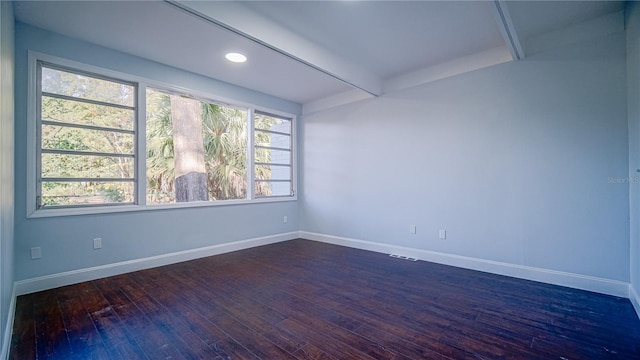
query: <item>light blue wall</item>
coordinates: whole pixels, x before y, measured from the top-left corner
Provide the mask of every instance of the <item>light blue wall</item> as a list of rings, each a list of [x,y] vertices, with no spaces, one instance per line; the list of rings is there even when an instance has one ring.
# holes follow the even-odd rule
[[[630,177],[640,177],[640,172],[636,172],[640,167],[640,6],[635,2],[629,2],[626,11],[627,51],[627,73],[629,136],[630,141],[629,154],[629,169]],[[640,291],[640,183],[633,181],[630,185],[630,217],[631,221],[630,232],[630,261],[631,273],[630,278],[631,284],[636,292]]]
[[[14,20],[12,2],[2,1],[0,5],[0,345],[5,338],[5,331],[9,314],[9,307],[12,295],[14,273],[13,268],[14,214],[14,181],[13,177],[14,155],[14,95],[13,91],[14,81]],[[0,351],[0,356],[4,355]]]
[[[387,243],[624,281],[629,281],[630,265],[632,282],[639,288],[637,222],[632,224],[632,254],[629,260],[629,194],[639,191],[629,184],[629,165],[635,172],[634,147],[639,147],[637,139],[629,141],[627,127],[640,126],[627,121],[626,100],[625,36],[619,33],[603,39],[537,55],[520,62],[504,64],[428,84],[416,88],[310,115],[300,125],[300,210],[295,202],[36,219],[25,219],[26,129],[26,53],[29,49],[293,113],[300,113],[300,105],[27,26],[16,24],[16,89],[15,280],[20,280],[55,273],[277,233],[302,230]],[[29,248],[42,246],[43,259],[29,260]],[[103,237],[104,249],[92,251],[91,238]],[[436,239],[439,228],[447,229],[448,240]],[[418,234],[409,235],[409,224],[417,225]],[[289,216],[289,224],[282,224],[282,215]],[[2,257],[3,267],[13,260]],[[637,206],[632,200],[631,214]]]
[[[26,219],[25,199],[26,155],[26,120],[27,50],[32,50],[81,62],[173,84],[187,88],[295,114],[300,112],[300,105],[270,96],[90,44],[75,40],[18,23],[16,29],[16,145],[15,267],[16,281],[39,276],[196,248],[239,240],[299,230],[297,201],[262,204],[237,205],[184,209],[148,211],[141,212],[32,219]],[[41,259],[30,260],[30,247],[41,246],[43,255]],[[92,249],[92,239],[96,237],[103,237],[103,249],[96,251]],[[282,220],[285,214],[290,220],[285,225]]]
[[[301,205],[301,230],[586,275],[628,282],[629,278],[629,233],[628,138],[626,106],[625,34],[619,33],[607,37],[532,56],[523,61],[507,63],[438,81],[418,87],[306,116],[303,120],[304,132],[303,201]],[[447,240],[438,239],[438,229],[447,230]],[[409,235],[409,225],[417,225],[417,235]]]

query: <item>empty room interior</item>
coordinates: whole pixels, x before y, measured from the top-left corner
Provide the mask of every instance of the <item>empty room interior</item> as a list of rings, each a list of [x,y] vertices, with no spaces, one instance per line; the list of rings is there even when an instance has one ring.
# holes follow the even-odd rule
[[[157,1],[0,1],[0,359],[640,359],[640,4],[626,1]]]

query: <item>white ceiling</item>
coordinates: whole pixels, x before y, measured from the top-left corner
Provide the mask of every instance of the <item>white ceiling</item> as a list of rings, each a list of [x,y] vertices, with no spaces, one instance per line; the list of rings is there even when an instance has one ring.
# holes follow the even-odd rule
[[[504,44],[490,4],[486,2],[451,2],[444,4],[440,2],[355,2],[351,1],[317,2],[306,1],[290,2],[255,1],[243,3],[248,7],[336,54],[367,69],[385,79],[436,64],[454,58],[465,56]]]
[[[598,18],[604,15],[620,11],[624,9],[624,2],[620,1],[547,1],[543,2],[537,1],[520,1],[512,3],[508,3],[511,15],[518,28],[518,32],[524,39],[572,26],[577,25],[586,21]]]
[[[470,1],[238,1],[228,2],[184,1],[167,2],[157,1],[17,1],[14,6],[17,21],[193,72],[303,104],[315,104],[357,88],[372,95],[380,95],[393,84],[394,89],[495,64],[513,59],[514,43],[506,40],[509,34],[526,51],[526,43],[530,39],[622,11],[625,2],[615,1]],[[244,64],[232,64],[223,59],[227,51],[244,52],[250,60]]]
[[[15,3],[16,20],[58,33],[90,42],[231,83],[301,103],[339,91],[349,90],[348,86],[328,76],[300,63],[217,26],[194,17],[163,2],[137,2],[125,1],[103,2],[94,1],[46,2],[27,1]],[[224,55],[230,51],[238,51],[246,54],[250,60],[244,64],[234,64],[225,60]],[[304,79],[314,86],[304,86]]]

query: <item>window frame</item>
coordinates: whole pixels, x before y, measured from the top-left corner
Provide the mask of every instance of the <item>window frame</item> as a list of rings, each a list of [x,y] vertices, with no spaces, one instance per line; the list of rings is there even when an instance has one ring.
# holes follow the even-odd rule
[[[294,174],[293,155],[293,151],[294,140],[293,133],[294,119],[290,117],[280,115],[266,112],[257,109],[254,113],[252,125],[253,125],[252,134],[254,142],[255,140],[255,132],[268,133],[274,135],[289,136],[289,147],[288,149],[271,146],[267,146],[254,144],[253,148],[254,158],[252,162],[254,174],[257,166],[264,166],[289,167],[289,179],[284,180],[280,179],[257,179],[254,175],[252,185],[254,189],[252,192],[256,198],[268,198],[285,197],[295,196],[296,189],[293,183]],[[290,132],[289,134],[276,131],[256,128],[255,119],[255,113],[264,116],[275,118],[289,122],[290,126]],[[279,151],[288,151],[290,154],[288,164],[273,162],[255,162],[255,154],[258,149],[267,149]],[[256,193],[255,188],[259,182],[266,183],[276,183],[281,182],[290,183],[290,195],[262,195],[258,196]]]
[[[143,211],[218,206],[267,203],[272,202],[297,201],[297,138],[296,134],[297,116],[293,114],[215,95],[179,86],[74,61],[33,51],[28,51],[27,92],[27,155],[26,202],[27,218],[31,218]],[[41,165],[40,152],[41,111],[39,102],[39,62],[49,64],[54,68],[67,69],[72,72],[85,73],[92,76],[136,84],[136,98],[134,122],[135,140],[134,183],[135,193],[134,204],[100,204],[43,208],[36,207],[39,190],[40,173],[38,169]],[[200,100],[231,107],[247,109],[247,197],[243,199],[157,204],[146,204],[146,92],[147,88],[173,93],[188,95]],[[255,130],[254,117],[256,112],[291,119],[291,138],[292,196],[281,196],[259,197],[255,196],[255,149],[254,144]]]
[[[137,204],[137,197],[139,178],[139,170],[136,164],[139,154],[137,132],[139,111],[137,97],[137,92],[138,83],[66,67],[40,60],[36,60],[36,101],[36,165],[36,209],[40,210],[46,208],[42,203],[42,185],[47,179],[52,180],[43,176],[42,169],[43,154],[69,153],[69,155],[84,156],[115,157],[132,158],[133,172],[133,178],[122,178],[118,180],[114,178],[105,178],[103,182],[133,182],[133,197],[132,202],[120,203],[87,204],[67,205],[54,205],[46,210],[68,208],[131,205]],[[90,130],[118,132],[133,135],[133,154],[117,153],[110,154],[97,152],[88,152],[73,150],[61,152],[57,150],[46,149],[43,147],[42,134],[43,125],[49,125]],[[44,68],[90,77],[96,79],[127,85],[132,87],[135,93],[132,106],[113,104],[101,101],[84,98],[42,92],[42,74]],[[112,128],[78,124],[56,123],[51,125],[51,120],[42,120],[42,97],[50,97],[82,103],[125,109],[133,111],[133,130],[127,130]],[[73,182],[75,178],[67,177],[60,177],[58,182]],[[77,178],[78,182],[82,179],[95,181],[102,180],[99,178]]]

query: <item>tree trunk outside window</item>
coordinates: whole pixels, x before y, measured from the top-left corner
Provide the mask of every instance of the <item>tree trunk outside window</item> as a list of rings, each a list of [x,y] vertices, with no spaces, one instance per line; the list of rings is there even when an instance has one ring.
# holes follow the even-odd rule
[[[207,201],[208,197],[207,180],[204,156],[203,134],[200,101],[171,95],[171,113],[173,128],[176,202]]]

